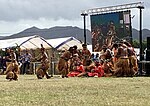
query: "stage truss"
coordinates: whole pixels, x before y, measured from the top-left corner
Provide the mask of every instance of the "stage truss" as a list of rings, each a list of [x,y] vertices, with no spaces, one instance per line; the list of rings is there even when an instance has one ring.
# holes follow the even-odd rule
[[[113,6],[98,8],[95,8],[81,11],[82,16],[84,14],[100,14],[110,12],[114,12],[122,10],[128,10],[134,8],[144,8],[144,4],[143,6],[144,2],[138,2],[136,3],[125,4],[121,5]]]

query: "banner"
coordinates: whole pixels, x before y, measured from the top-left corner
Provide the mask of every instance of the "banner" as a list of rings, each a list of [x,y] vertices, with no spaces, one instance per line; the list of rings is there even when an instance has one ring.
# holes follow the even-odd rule
[[[131,44],[132,39],[131,26],[131,22],[130,11],[120,11],[122,12],[117,12],[101,14],[93,15],[90,16],[91,20],[91,26],[92,40],[92,44],[93,52],[99,52],[103,46],[110,47],[113,43],[118,42],[121,40],[126,40],[130,42]]]

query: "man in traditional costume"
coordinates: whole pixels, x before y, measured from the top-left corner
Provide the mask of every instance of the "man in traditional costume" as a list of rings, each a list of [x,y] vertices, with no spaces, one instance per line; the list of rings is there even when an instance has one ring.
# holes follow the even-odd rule
[[[102,68],[104,71],[104,76],[106,76],[107,77],[112,75],[113,64],[112,61],[112,53],[110,49],[106,49],[106,51],[105,49],[103,55],[102,53],[100,57],[101,61]]]
[[[48,56],[45,49],[41,43],[41,50],[40,48],[41,52],[39,60],[38,58],[37,60],[41,62],[40,68],[39,66],[36,72],[37,78],[40,79],[42,79],[45,75],[47,79],[51,78],[49,74],[48,75],[49,64],[50,66],[49,62],[50,63],[48,59]]]
[[[103,77],[104,75],[104,71],[101,64],[100,64],[99,60],[95,60],[97,61],[94,61],[95,65],[93,69],[92,68],[91,72],[88,72],[88,76],[91,77],[97,76],[98,77]]]
[[[87,49],[87,45],[85,44],[82,45],[83,48],[81,54],[82,52],[82,57],[81,57],[83,64],[83,66],[86,66],[86,61],[90,59],[91,58],[91,54],[89,50]]]
[[[133,47],[132,46],[129,42],[125,41],[124,40],[124,44],[126,44],[128,49],[128,54],[130,65],[130,69],[133,69],[137,74],[138,70],[138,64],[136,54]]]
[[[72,64],[72,69],[67,76],[69,77],[73,77],[77,76],[81,73],[84,72],[84,66],[82,64],[81,60],[79,58],[78,54],[74,54],[72,59],[72,63],[71,66]]]
[[[116,35],[115,26],[113,22],[110,22],[108,34],[107,32],[106,44],[108,48],[109,47],[112,45],[113,37],[114,39]]]
[[[18,80],[18,74],[20,70],[19,67],[18,63],[16,59],[16,55],[13,49],[11,49],[10,52],[10,59],[11,61],[8,65],[6,69],[5,75],[6,73],[6,79],[9,79],[10,81],[13,80]]]
[[[69,77],[67,75],[69,72],[69,61],[68,63],[69,59],[73,58],[72,57],[73,49],[73,47],[70,47],[69,50],[65,51],[60,57],[58,64],[58,69],[62,76],[62,78],[67,77],[65,78]]]
[[[130,61],[129,60],[127,46],[124,44],[120,44],[120,47],[119,45],[117,56],[116,56],[118,59],[114,67],[114,76],[120,77],[133,76],[135,73],[135,71],[130,68]]]

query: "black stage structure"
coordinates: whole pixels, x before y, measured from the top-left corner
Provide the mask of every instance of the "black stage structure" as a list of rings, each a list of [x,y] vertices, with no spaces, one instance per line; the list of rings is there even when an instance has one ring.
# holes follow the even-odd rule
[[[98,14],[102,14],[114,12],[117,12],[125,10],[129,10],[129,11],[134,8],[140,9],[139,10],[140,13],[139,18],[139,35],[140,51],[140,62],[143,61],[144,57],[143,59],[143,54],[142,39],[142,9],[144,9],[144,2],[137,2],[135,3],[124,4],[122,5],[112,6],[99,8],[95,8],[81,11],[81,16],[83,16],[84,26],[84,41],[85,45],[87,43],[86,40],[86,16],[91,15]],[[140,70],[142,70],[142,66],[140,63]]]

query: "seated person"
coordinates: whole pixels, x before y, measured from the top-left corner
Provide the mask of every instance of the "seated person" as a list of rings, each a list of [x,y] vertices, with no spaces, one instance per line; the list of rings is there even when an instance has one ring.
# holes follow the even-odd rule
[[[99,77],[103,77],[104,75],[104,70],[103,70],[101,65],[99,61],[95,61],[94,64],[95,62],[95,67],[90,71],[92,72],[88,72],[88,76],[91,77],[98,76]]]
[[[74,54],[72,60],[73,64],[72,62],[72,68],[73,68],[71,72],[68,72],[70,73],[66,76],[70,77],[74,77],[83,72],[84,72],[84,68],[81,61],[78,56],[78,54]]]
[[[78,74],[78,77],[87,76],[88,76],[88,72],[91,72],[92,68],[93,70],[95,66],[94,63],[95,62],[93,62],[89,59],[90,60],[86,60],[86,66],[84,66],[84,71],[82,73]]]
[[[103,71],[104,69],[104,76],[107,77],[112,76],[113,72],[112,73],[113,67],[113,65],[111,61],[109,60],[102,60],[102,65],[101,63],[102,67]]]

